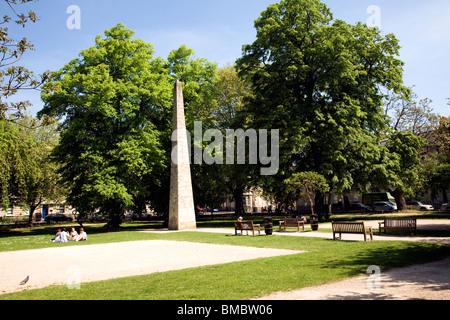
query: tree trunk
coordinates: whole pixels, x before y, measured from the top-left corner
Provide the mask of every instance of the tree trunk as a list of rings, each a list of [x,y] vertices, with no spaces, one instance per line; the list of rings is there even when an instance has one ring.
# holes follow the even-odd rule
[[[396,190],[390,191],[390,193],[395,199],[398,211],[403,211],[407,209],[406,201],[405,200],[404,195],[404,191],[398,188],[394,189]]]
[[[35,203],[29,204],[30,209],[29,210],[29,218],[28,223],[30,228],[34,227],[33,226],[33,221],[34,213],[36,209],[42,202],[43,198],[41,196],[38,202],[39,203]]]
[[[235,202],[235,213],[237,216],[241,216],[246,214],[243,204],[243,195],[244,191],[242,188],[238,188],[233,191],[233,195]]]
[[[78,214],[76,219],[78,224],[80,225],[80,227],[84,229],[83,223],[82,223],[81,219],[80,214]]]
[[[330,192],[328,195],[328,216],[327,214],[326,220],[330,220],[329,219],[332,214],[332,201],[334,196],[333,192]]]
[[[28,223],[30,228],[34,227],[33,226],[33,221],[34,213],[38,205],[32,205],[31,207],[30,205],[29,214],[29,218]]]
[[[308,198],[310,202],[311,210],[311,214],[314,215],[314,209],[315,199],[308,194]]]
[[[323,221],[323,218],[327,218],[326,217],[328,210],[328,206],[325,206],[324,203],[324,194],[319,192],[318,191],[315,195],[314,201],[315,207],[315,214],[318,215],[320,221]]]
[[[109,211],[110,213],[110,220],[106,225],[105,227],[107,228],[114,229],[119,229],[121,224],[122,224],[124,210],[118,209],[114,209]]]

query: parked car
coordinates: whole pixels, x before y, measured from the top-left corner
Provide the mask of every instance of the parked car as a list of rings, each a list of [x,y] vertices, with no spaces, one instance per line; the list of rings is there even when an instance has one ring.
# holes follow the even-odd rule
[[[445,210],[450,211],[450,203],[445,203],[441,205],[441,210]]]
[[[147,213],[131,213],[130,216],[133,220],[148,220],[152,218],[152,215]]]
[[[109,213],[93,213],[95,214],[91,214],[90,218],[89,216],[89,221],[92,222],[103,222],[108,221],[110,217],[109,218]]]
[[[352,212],[363,212],[361,213],[369,212],[373,209],[372,208],[368,206],[363,204],[364,203],[352,203],[348,209],[345,211]]]
[[[332,204],[331,208],[333,213],[341,213],[345,212],[344,209],[344,208],[341,202],[337,203]]]
[[[61,222],[72,222],[73,220],[74,219],[63,214],[52,214],[47,216],[46,216],[44,220],[48,223]]]
[[[394,204],[390,202],[386,201],[380,201],[382,202],[377,202],[373,203],[372,208],[374,212],[392,212],[397,210],[397,206]]]
[[[426,211],[430,211],[434,210],[434,207],[431,205],[422,204],[421,202],[417,201],[408,201],[407,203],[408,207],[409,207],[414,210]]]

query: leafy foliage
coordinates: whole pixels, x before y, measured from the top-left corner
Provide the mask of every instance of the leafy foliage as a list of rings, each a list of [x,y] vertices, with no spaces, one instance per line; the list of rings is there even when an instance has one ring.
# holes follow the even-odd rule
[[[159,213],[167,213],[169,201],[173,87],[175,80],[182,80],[184,87],[186,114],[190,125],[197,119],[207,119],[215,101],[216,66],[204,59],[193,59],[194,52],[184,46],[171,52],[167,61],[153,57],[153,46],[141,40],[133,38],[134,32],[120,24],[104,32],[104,37],[96,36],[96,46],[82,51],[79,58],[72,61],[54,75],[49,83],[45,85],[42,97],[46,107],[39,114],[61,119],[61,143],[55,148],[54,157],[61,165],[62,180],[69,191],[68,202],[84,216],[98,210],[110,215],[112,226],[119,225],[123,215],[127,210],[143,211],[149,204]]]
[[[31,105],[29,101],[7,102],[7,100],[22,90],[38,89],[42,84],[48,80],[50,73],[46,72],[38,77],[35,76],[33,72],[22,66],[18,66],[17,64],[24,54],[30,50],[34,50],[34,47],[30,41],[25,38],[18,40],[9,37],[9,31],[7,24],[14,20],[10,15],[4,15],[0,23],[0,119],[11,121],[15,121],[21,118],[25,117],[26,108]],[[31,11],[25,14],[16,12],[15,6],[38,0],[4,0],[15,18],[14,23],[24,28],[30,22],[35,23],[38,19],[35,12]],[[45,119],[47,124],[51,119]],[[35,127],[35,122],[30,124]]]
[[[31,224],[34,211],[44,200],[49,201],[58,201],[63,200],[64,191],[58,184],[57,166],[48,158],[53,148],[58,142],[58,136],[55,124],[45,125],[32,117],[27,116],[20,119],[13,121],[0,120],[0,161],[1,165],[0,173],[1,205],[5,208],[11,205],[20,205],[29,211],[29,219]],[[30,128],[37,124],[37,128]]]
[[[62,178],[69,191],[68,202],[84,216],[97,210],[110,214],[113,226],[119,224],[125,210],[135,208],[137,199],[148,196],[152,189],[158,186],[158,173],[165,169],[166,155],[162,152],[159,137],[160,133],[153,123],[164,121],[170,107],[171,97],[170,84],[158,61],[152,61],[153,47],[141,40],[132,40],[133,33],[120,24],[105,32],[105,37],[96,37],[96,46],[82,51],[79,58],[72,61],[52,77],[52,82],[45,86],[46,91],[41,95],[46,107],[39,113],[60,118],[62,122],[61,143],[55,148],[54,157],[62,165],[61,170]]]
[[[251,44],[244,47],[243,57],[237,63],[241,76],[250,80],[255,94],[248,107],[248,113],[252,115],[253,127],[282,129],[280,163],[285,166],[280,169],[279,180],[283,181],[296,172],[313,171],[325,176],[332,192],[342,193],[353,188],[364,189],[369,185],[366,179],[370,174],[367,170],[379,160],[372,155],[379,152],[381,136],[387,129],[382,107],[384,95],[378,88],[382,87],[400,93],[408,91],[402,84],[403,63],[397,58],[400,46],[393,34],[382,36],[379,30],[362,24],[351,25],[334,18],[326,5],[317,0],[286,0],[268,7],[256,21],[257,39]],[[267,184],[277,183],[277,177],[271,177]],[[285,190],[278,185],[274,190]]]
[[[329,186],[325,178],[321,175],[314,172],[302,172],[293,175],[293,176],[285,181],[288,186],[288,188],[299,194],[301,198],[306,198],[310,201],[311,209],[311,213],[314,214],[314,209],[315,197],[317,193],[325,193],[329,191]]]

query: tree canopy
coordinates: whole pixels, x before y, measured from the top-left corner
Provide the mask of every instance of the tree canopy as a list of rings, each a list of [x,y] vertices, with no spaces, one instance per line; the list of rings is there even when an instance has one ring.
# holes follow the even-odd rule
[[[367,185],[368,168],[378,161],[374,156],[375,149],[379,148],[383,133],[388,130],[382,106],[384,96],[379,87],[407,95],[409,90],[402,85],[403,63],[398,57],[400,47],[397,39],[391,34],[383,36],[379,30],[360,23],[353,25],[334,18],[328,6],[317,0],[285,0],[268,7],[255,22],[257,37],[253,44],[244,46],[243,55],[237,62],[240,75],[251,81],[254,97],[248,105],[248,110],[252,117],[254,127],[283,128],[281,141],[280,162],[284,167],[279,174],[282,182],[296,172],[313,171],[324,176],[332,192],[342,193],[353,188],[365,189]]]
[[[45,85],[42,96],[45,106],[39,114],[58,118],[61,122],[61,141],[54,151],[54,159],[60,163],[62,180],[69,191],[68,201],[81,215],[88,215],[98,210],[110,215],[112,226],[119,225],[124,213],[129,210],[142,212],[149,204],[160,213],[168,212],[169,194],[173,91],[173,83],[177,80],[184,82],[186,100],[185,104],[187,117],[192,124],[197,119],[207,118],[214,105],[215,97],[216,65],[205,60],[193,58],[194,52],[184,46],[170,53],[168,60],[153,57],[153,46],[139,39],[133,39],[134,33],[121,24],[105,31],[104,36],[96,36],[96,46],[82,51],[79,58],[72,61],[52,76],[51,81]]]
[[[64,191],[58,184],[57,166],[51,160],[49,156],[53,148],[58,142],[58,136],[55,123],[45,125],[29,115],[25,115],[20,119],[14,119],[14,121],[0,120],[0,186],[1,194],[0,198],[2,207],[16,206],[20,206],[29,212],[29,220],[31,225],[34,212],[37,207],[45,201],[59,201],[64,202]]]
[[[132,39],[134,33],[119,24],[111,29],[105,31],[104,37],[97,36],[95,46],[81,52],[80,57],[70,62],[53,76],[50,82],[44,86],[45,91],[41,96],[46,105],[39,115],[47,115],[59,118],[62,122],[61,142],[54,150],[54,157],[61,165],[62,180],[69,190],[68,201],[80,214],[87,215],[97,210],[110,215],[112,225],[117,226],[126,210],[136,209],[139,199],[150,196],[151,190],[159,185],[158,172],[165,169],[165,159],[167,155],[163,153],[159,139],[159,131],[154,124],[164,120],[170,107],[171,97],[170,84],[158,61],[153,59],[153,47],[141,40]]]

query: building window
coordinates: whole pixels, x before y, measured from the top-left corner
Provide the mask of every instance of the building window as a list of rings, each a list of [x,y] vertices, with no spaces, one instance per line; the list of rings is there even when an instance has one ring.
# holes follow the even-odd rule
[[[13,208],[12,206],[8,208],[7,208],[6,212],[6,216],[13,216]]]

